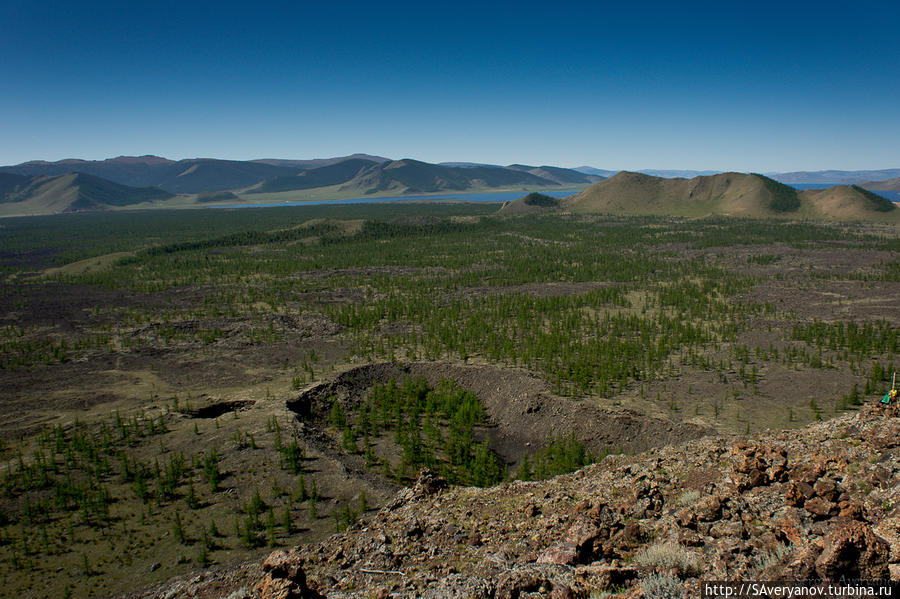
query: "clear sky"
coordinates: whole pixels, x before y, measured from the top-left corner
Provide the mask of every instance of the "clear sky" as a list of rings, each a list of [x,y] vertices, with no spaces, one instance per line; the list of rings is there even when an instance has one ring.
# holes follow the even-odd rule
[[[900,168],[900,2],[859,0],[848,3],[767,1],[567,3],[319,2],[77,2],[2,0],[0,10],[0,164],[68,158],[100,159],[121,155],[154,154],[176,159],[200,156],[231,159],[328,157],[359,152],[429,161],[465,161],[638,169],[650,168],[764,171]]]

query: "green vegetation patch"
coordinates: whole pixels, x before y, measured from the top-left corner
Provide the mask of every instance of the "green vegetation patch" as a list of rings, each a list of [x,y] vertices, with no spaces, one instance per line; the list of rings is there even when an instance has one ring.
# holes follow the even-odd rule
[[[523,203],[530,206],[545,207],[556,207],[560,204],[558,200],[550,196],[534,192],[527,195],[523,198]]]
[[[598,459],[587,451],[581,441],[572,434],[565,437],[559,437],[549,440],[545,448],[535,453],[531,458],[525,455],[516,475],[519,480],[540,480],[567,473],[572,472],[594,462]]]
[[[348,525],[369,508],[363,494],[353,508],[347,500],[322,497],[313,473],[303,467],[310,460],[296,438],[284,439],[278,421],[270,418],[264,435],[241,431],[237,412],[197,424],[190,403],[180,405],[175,397],[171,408],[151,414],[140,411],[124,417],[117,411],[101,421],[46,428],[37,436],[13,447],[0,443],[4,469],[0,473],[0,575],[15,589],[36,593],[28,596],[63,596],[65,585],[77,596],[107,595],[124,584],[131,586],[137,568],[143,575],[149,563],[161,562],[152,578],[159,580],[193,567],[233,561],[236,556],[251,556],[260,547],[295,543],[327,514],[334,517],[337,530]],[[263,492],[231,467],[238,457],[255,462]],[[228,447],[202,442],[221,428],[233,431]],[[182,440],[187,433],[203,448],[191,453],[168,447]],[[307,514],[301,521],[297,514],[302,507]]]
[[[348,413],[339,401],[334,400],[329,420],[331,425],[340,432],[342,445],[348,452],[365,454],[369,467],[381,469],[385,475],[405,484],[412,482],[420,469],[426,467],[439,471],[451,484],[489,486],[503,479],[504,469],[500,461],[490,448],[488,440],[476,441],[476,430],[487,422],[484,409],[478,397],[451,381],[442,380],[432,388],[424,378],[407,377],[398,382],[392,379],[385,384],[376,383],[367,392],[366,400]],[[392,460],[388,452],[399,455],[399,459]]]

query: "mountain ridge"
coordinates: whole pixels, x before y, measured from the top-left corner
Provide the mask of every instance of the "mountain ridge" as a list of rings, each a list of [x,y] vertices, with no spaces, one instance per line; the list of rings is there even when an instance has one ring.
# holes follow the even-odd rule
[[[140,157],[120,157],[98,161],[89,161],[70,159],[54,162],[33,161],[13,166],[0,167],[0,172],[29,176],[40,175],[61,175],[73,172],[80,172],[132,187],[157,187],[171,193],[197,193],[205,191],[220,191],[248,187],[267,179],[296,173],[295,169],[243,161],[231,161],[199,158],[176,161],[149,155]]]
[[[827,220],[897,220],[898,211],[892,202],[857,186],[835,186],[820,190],[797,190],[763,175],[732,172],[686,179],[681,178],[669,179],[631,172],[623,171],[580,192],[562,200],[561,207],[574,213],[593,213],[698,217],[719,215],[758,218],[809,218]]]
[[[387,191],[402,193],[425,193],[521,185],[534,186],[587,185],[600,179],[596,176],[583,174],[571,169],[549,166],[534,167],[519,165],[508,167],[459,162],[456,166],[429,163],[411,159],[394,160],[366,154],[355,154],[347,157],[308,160],[262,159],[250,161],[235,161],[201,158],[174,161],[151,155],[135,157],[122,156],[99,161],[68,159],[55,162],[32,161],[12,166],[0,167],[0,173],[24,176],[60,175],[72,172],[81,172],[133,187],[156,187],[175,194],[196,194],[204,192],[234,191],[252,193],[275,193],[341,185],[343,190],[356,190],[365,195]]]
[[[900,192],[900,176],[895,178],[881,181],[869,181],[861,183],[860,186],[867,189],[879,191],[887,191]]]

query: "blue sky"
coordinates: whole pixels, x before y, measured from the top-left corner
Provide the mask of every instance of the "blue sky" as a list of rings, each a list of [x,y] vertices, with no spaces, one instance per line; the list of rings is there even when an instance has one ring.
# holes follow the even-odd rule
[[[4,0],[0,9],[0,164],[68,158],[100,159],[120,155],[155,154],[175,159],[201,156],[232,159],[326,157],[360,152],[430,161],[469,161],[635,169],[650,168],[768,171],[900,168],[900,5],[894,1],[833,4],[818,2],[717,2],[578,4],[373,2],[363,3],[209,3],[47,2]]]

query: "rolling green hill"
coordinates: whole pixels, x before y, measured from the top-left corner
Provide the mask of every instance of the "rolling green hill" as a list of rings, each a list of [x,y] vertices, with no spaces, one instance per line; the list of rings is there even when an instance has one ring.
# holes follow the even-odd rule
[[[0,197],[0,211],[7,214],[47,214],[65,212],[93,211],[133,205],[152,201],[169,199],[174,195],[154,187],[131,187],[82,173],[70,173],[65,175],[28,177],[13,189]]]
[[[810,218],[816,219],[846,221],[869,220],[887,220],[897,222],[900,218],[900,210],[889,200],[855,185],[841,185],[819,190],[806,190],[800,193],[804,203],[805,215]]]

